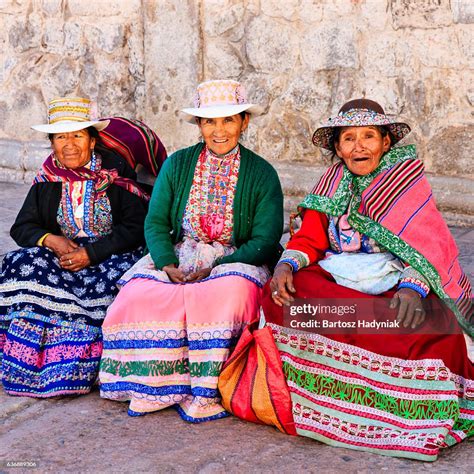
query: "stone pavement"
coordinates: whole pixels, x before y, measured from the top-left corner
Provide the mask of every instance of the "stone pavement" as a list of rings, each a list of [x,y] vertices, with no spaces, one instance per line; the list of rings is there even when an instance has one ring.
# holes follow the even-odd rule
[[[207,473],[268,472],[291,473],[324,471],[329,472],[400,472],[471,472],[474,464],[474,441],[467,441],[451,449],[444,451],[434,464],[388,457],[339,448],[333,448],[305,438],[287,436],[270,427],[248,423],[232,417],[208,423],[193,425],[182,421],[173,409],[136,418],[127,417],[127,405],[100,399],[97,390],[86,396],[48,400],[40,400],[23,397],[8,397],[0,388],[0,473],[41,472],[133,472]],[[28,185],[0,182],[0,257],[16,247],[7,234],[28,189]],[[474,259],[473,254],[474,228],[451,228],[460,248],[461,261],[471,280],[474,281]],[[29,461],[37,463],[37,469],[6,468],[7,461]]]

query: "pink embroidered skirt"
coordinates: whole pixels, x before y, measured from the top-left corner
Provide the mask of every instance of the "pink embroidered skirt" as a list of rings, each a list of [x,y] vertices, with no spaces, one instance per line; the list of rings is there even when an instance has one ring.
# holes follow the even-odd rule
[[[200,422],[221,418],[228,415],[220,404],[217,382],[221,369],[246,324],[256,317],[260,303],[262,285],[258,280],[238,271],[226,271],[195,283],[177,284],[161,281],[150,274],[136,275],[127,282],[110,308],[103,325],[104,348],[100,368],[101,397],[119,401],[130,401],[129,415],[137,416],[172,406],[176,407],[183,419],[192,422]]]

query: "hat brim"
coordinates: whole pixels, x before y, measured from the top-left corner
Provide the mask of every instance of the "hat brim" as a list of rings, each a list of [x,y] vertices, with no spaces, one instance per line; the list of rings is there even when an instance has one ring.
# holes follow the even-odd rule
[[[32,129],[41,132],[49,134],[52,133],[64,133],[77,131],[82,130],[89,127],[93,127],[97,129],[97,131],[101,131],[106,128],[109,124],[111,120],[102,120],[100,121],[87,121],[83,122],[71,121],[60,121],[56,123],[52,124],[45,124],[35,125],[31,126]]]
[[[390,130],[393,140],[392,145],[397,143],[411,132],[411,128],[407,123],[401,122],[388,122],[386,123],[371,123],[354,125],[353,123],[341,124],[329,126],[324,126],[317,129],[314,133],[312,139],[312,143],[316,146],[332,151],[333,151],[333,137],[335,128],[358,126],[385,126]]]
[[[184,119],[190,123],[196,124],[196,117],[203,118],[212,118],[227,117],[238,114],[245,111],[253,116],[261,115],[263,110],[260,106],[253,104],[239,104],[235,105],[225,105],[196,108],[186,108],[181,110],[185,115]]]

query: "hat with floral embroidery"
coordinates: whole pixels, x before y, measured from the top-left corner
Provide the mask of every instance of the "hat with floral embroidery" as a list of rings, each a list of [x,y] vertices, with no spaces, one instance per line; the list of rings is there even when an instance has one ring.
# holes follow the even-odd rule
[[[245,89],[239,82],[232,80],[214,80],[204,82],[198,85],[194,98],[194,107],[181,110],[187,115],[186,120],[191,123],[196,123],[196,117],[205,118],[211,118],[226,117],[238,114],[244,111],[255,116],[260,115],[262,111],[260,107],[254,104],[248,102]]]
[[[336,117],[327,119],[329,120],[314,132],[312,139],[314,145],[333,151],[334,151],[334,129],[340,127],[377,126],[384,126],[390,131],[393,145],[410,133],[411,129],[409,125],[403,122],[399,122],[387,116],[381,106],[377,102],[364,98],[352,100],[343,105]]]

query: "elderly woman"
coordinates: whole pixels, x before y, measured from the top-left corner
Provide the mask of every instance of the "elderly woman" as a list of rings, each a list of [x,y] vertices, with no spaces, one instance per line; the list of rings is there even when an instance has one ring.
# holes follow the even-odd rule
[[[274,265],[278,259],[279,242],[282,232],[283,201],[280,183],[275,171],[269,163],[240,144],[239,139],[248,126],[250,115],[257,112],[257,107],[247,102],[244,89],[237,81],[217,80],[199,84],[195,98],[195,107],[182,110],[198,127],[202,136],[202,142],[173,154],[164,165],[155,185],[145,225],[145,237],[150,253],[134,266],[123,278],[124,286],[108,312],[104,324],[104,350],[100,371],[101,396],[113,400],[130,401],[129,415],[141,415],[175,405],[183,419],[193,423],[221,418],[227,415],[221,405],[217,389],[217,380],[222,366],[245,324],[256,316],[260,302],[261,288],[270,276],[267,265]]]
[[[263,304],[265,318],[275,340],[291,399],[287,404],[292,413],[297,434],[310,437],[331,445],[423,460],[435,460],[440,448],[452,445],[473,434],[474,367],[468,356],[464,337],[456,321],[472,335],[471,287],[458,263],[455,242],[434,203],[431,190],[413,146],[393,146],[411,130],[407,124],[390,120],[378,103],[365,99],[346,102],[337,116],[314,133],[313,144],[332,151],[339,159],[323,175],[314,189],[301,203],[303,217],[301,229],[291,239],[276,268],[271,283],[266,287]]]
[[[146,213],[145,196],[133,181],[135,174],[125,162],[114,155],[100,155],[93,150],[99,139],[98,132],[108,126],[108,121],[90,120],[91,101],[80,98],[65,98],[51,101],[49,105],[49,124],[31,127],[37,131],[48,133],[53,151],[36,177],[11,230],[11,236],[23,249],[6,254],[0,276],[0,318],[2,361],[2,381],[7,394],[40,397],[88,393],[97,378],[102,345],[101,326],[107,308],[118,291],[116,284],[117,278],[142,256],[139,248],[143,243],[143,226]]]

